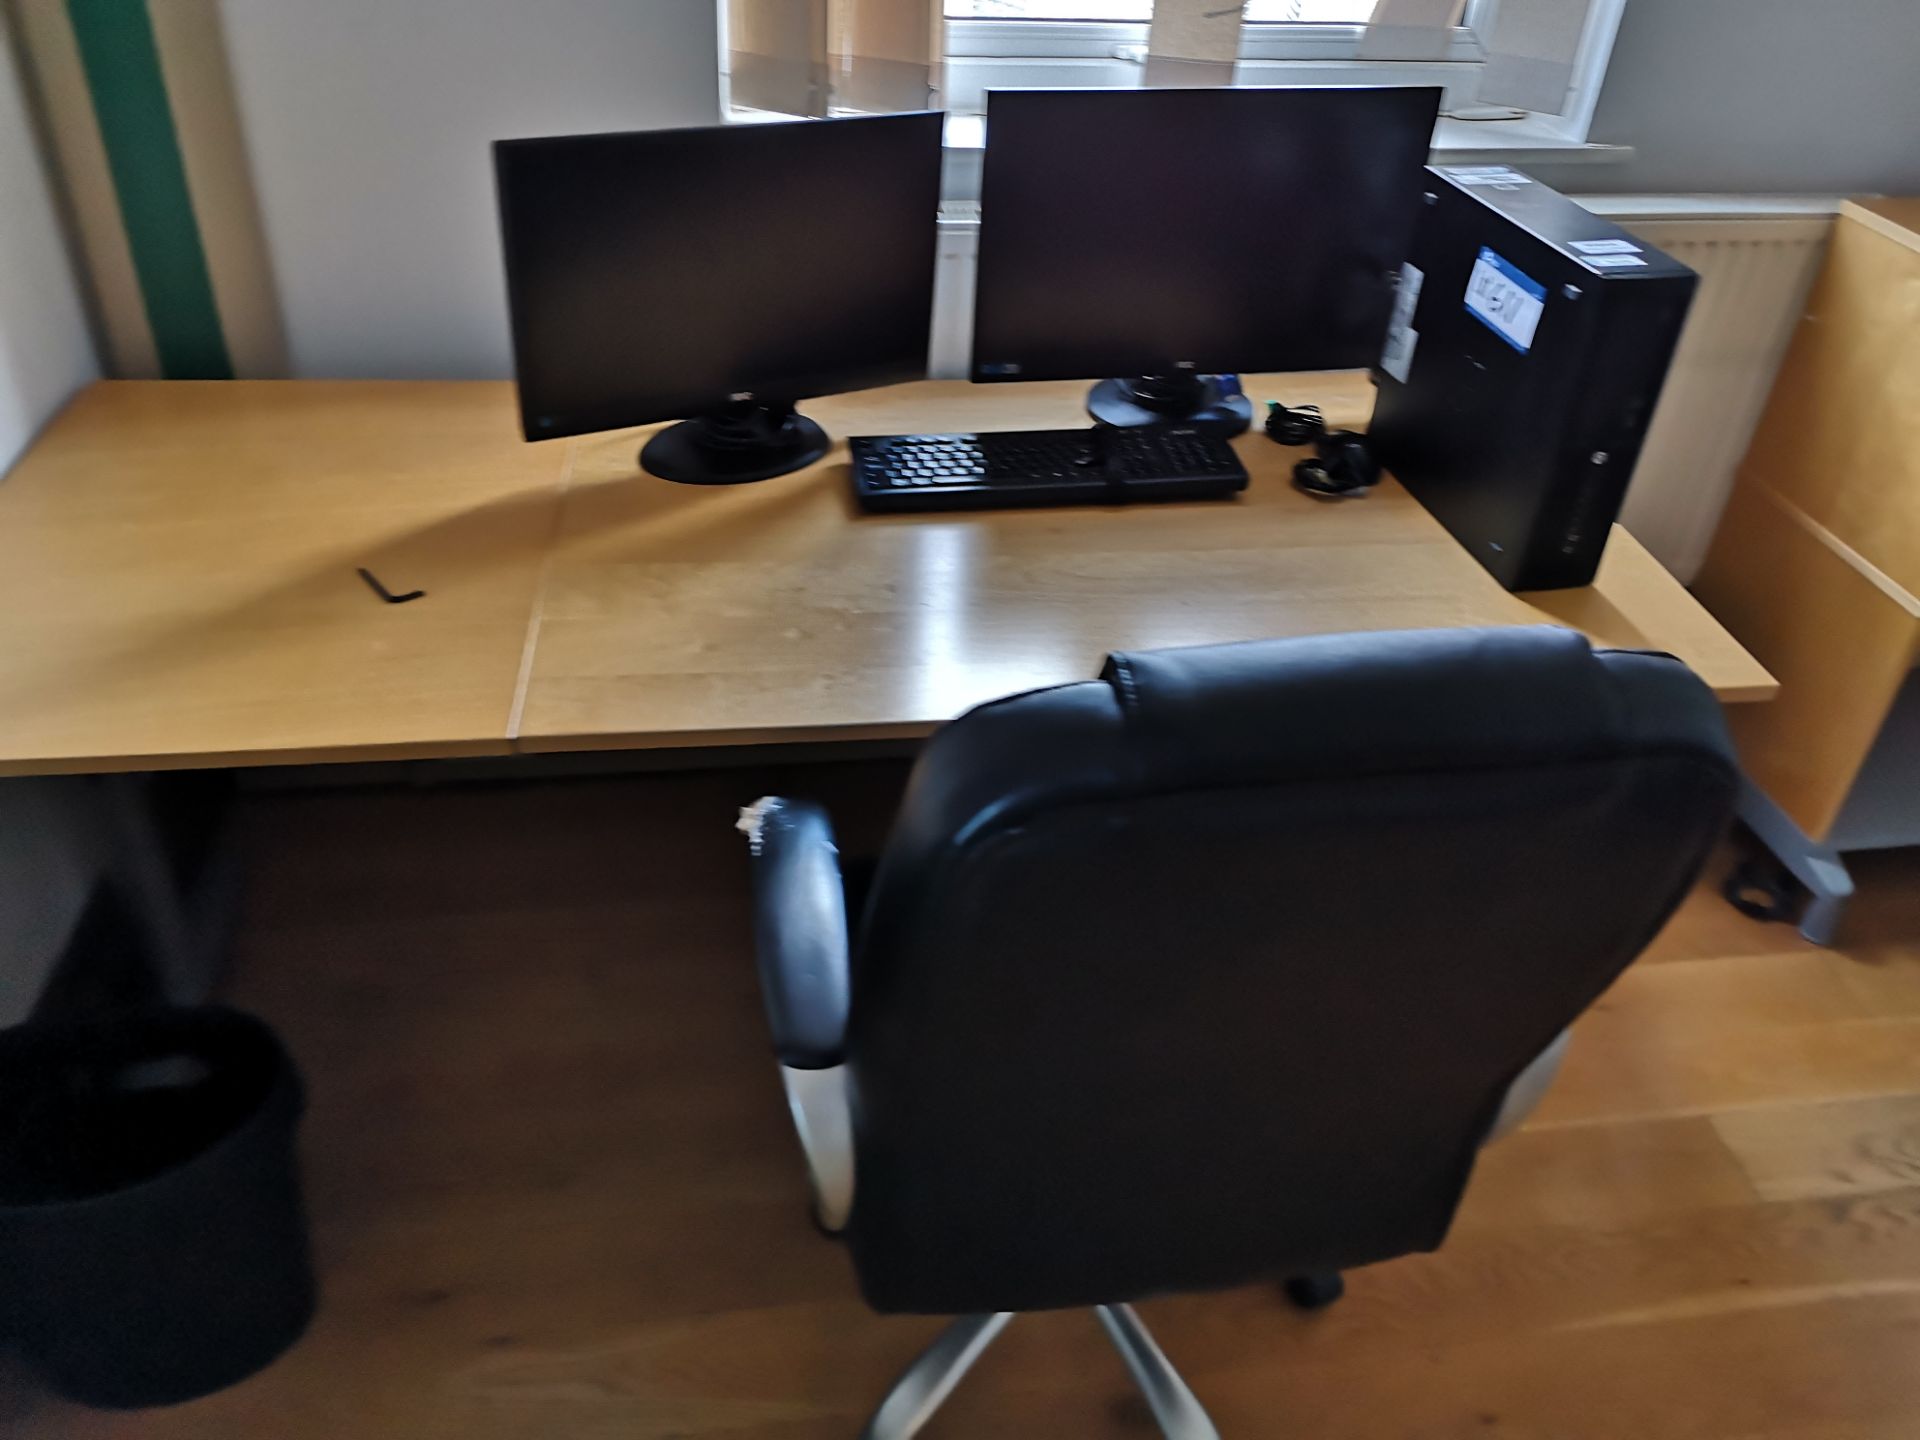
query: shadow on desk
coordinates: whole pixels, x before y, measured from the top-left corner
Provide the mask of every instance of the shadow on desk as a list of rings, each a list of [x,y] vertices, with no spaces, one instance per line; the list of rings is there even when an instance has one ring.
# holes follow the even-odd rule
[[[137,580],[118,587],[105,575],[97,590],[70,596],[36,616],[31,633],[0,641],[0,734],[12,755],[45,757],[47,770],[245,762],[259,755],[297,761],[305,751],[405,752],[410,743],[431,746],[433,753],[502,753],[547,544],[558,520],[558,493],[523,492],[415,526],[406,512],[368,515],[358,534],[226,531],[214,517],[159,527]],[[425,590],[424,598],[400,606],[382,601],[355,571],[364,566],[391,591]]]

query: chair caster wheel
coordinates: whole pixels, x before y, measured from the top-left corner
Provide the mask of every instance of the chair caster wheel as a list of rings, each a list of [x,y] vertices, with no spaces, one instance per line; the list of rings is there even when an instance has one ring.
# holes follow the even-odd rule
[[[1745,916],[1763,922],[1791,922],[1798,905],[1797,883],[1785,866],[1769,857],[1754,857],[1741,862],[1723,884],[1722,893],[1727,902]]]
[[[1344,1278],[1338,1271],[1331,1271],[1289,1277],[1282,1283],[1284,1292],[1291,1303],[1302,1310],[1315,1311],[1325,1308],[1341,1298],[1345,1291]]]

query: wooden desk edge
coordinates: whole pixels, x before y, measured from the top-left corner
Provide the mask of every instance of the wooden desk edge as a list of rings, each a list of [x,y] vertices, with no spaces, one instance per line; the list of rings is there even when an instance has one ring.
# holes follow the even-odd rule
[[[915,742],[928,738],[949,721],[929,720],[853,723],[837,725],[798,725],[743,728],[604,733],[550,734],[517,737],[513,743],[514,753],[530,755],[604,752],[714,749],[720,750],[824,744]]]
[[[93,756],[36,756],[0,758],[0,778],[335,764],[497,757],[514,755],[515,746],[504,737],[484,740],[419,741],[219,751]]]
[[[738,729],[638,732],[611,734],[547,734],[520,737],[513,744],[513,753],[528,756],[633,751],[705,750],[728,751],[764,747],[771,750],[786,746],[894,743],[924,741],[950,721],[928,721],[773,727]],[[1769,675],[1764,680],[1731,683],[1711,688],[1722,705],[1744,705],[1774,700],[1780,687]]]
[[[1778,697],[1780,682],[1624,525],[1614,522],[1608,551],[1629,559],[1644,574],[1653,576],[1653,586],[1647,597],[1664,605],[1678,605],[1687,616],[1697,618],[1714,638],[1713,653],[1684,653],[1679,643],[1686,637],[1686,627],[1677,626],[1666,636],[1644,635],[1648,645],[1675,655],[1693,667],[1723,705],[1765,702]],[[1611,604],[1616,600],[1609,587],[1596,578],[1594,590]]]
[[[1743,705],[1771,701],[1779,695],[1780,683],[1768,674],[1766,680],[1743,683],[1734,683],[1713,687],[1716,698],[1724,705]]]

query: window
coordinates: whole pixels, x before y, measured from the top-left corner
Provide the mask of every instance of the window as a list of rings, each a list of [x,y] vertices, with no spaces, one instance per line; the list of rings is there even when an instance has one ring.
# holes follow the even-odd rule
[[[1470,0],[1441,57],[1416,60],[1383,59],[1368,54],[1362,42],[1377,0],[1247,0],[1238,71],[1240,84],[1437,84],[1444,88],[1443,112],[1442,148],[1472,149],[1498,142],[1492,127],[1467,121],[1509,121],[1504,144],[1556,147],[1583,143],[1625,0],[1587,0],[1583,22],[1580,0]],[[945,0],[947,60],[945,98],[950,111],[977,115],[990,88],[1047,87],[1132,87],[1139,84],[1154,0]],[[1495,19],[1502,6],[1536,5],[1570,19],[1579,41],[1566,102],[1558,114],[1537,114],[1479,103],[1478,95]]]
[[[1150,19],[1153,0],[946,0],[944,12],[948,19],[996,19],[1074,21],[1123,21],[1144,22]],[[1243,16],[1246,21],[1260,23],[1365,24],[1375,7],[1375,0],[1249,0]]]

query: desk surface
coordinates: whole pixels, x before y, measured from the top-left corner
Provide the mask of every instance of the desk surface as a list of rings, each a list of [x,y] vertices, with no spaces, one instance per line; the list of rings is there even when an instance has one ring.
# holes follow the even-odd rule
[[[635,449],[645,431],[581,439],[548,572],[516,738],[523,750],[917,736],[971,705],[1012,691],[1095,675],[1105,652],[1316,632],[1559,621],[1613,645],[1672,649],[1729,701],[1768,698],[1774,682],[1626,532],[1616,530],[1595,588],[1526,597],[1507,594],[1395,483],[1363,499],[1329,504],[1299,494],[1287,481],[1295,453],[1252,433],[1237,443],[1253,481],[1240,502],[858,518],[849,499],[843,446],[807,472],[753,486],[719,490],[633,482]],[[834,435],[1085,424],[1081,383],[986,386],[932,382],[813,401],[805,408]],[[1256,378],[1249,393],[1320,403],[1333,424],[1364,423],[1374,392],[1360,375]]]
[[[64,771],[504,753],[542,561],[557,515],[566,449],[516,441],[510,386],[304,382],[104,382],[79,395],[0,486],[0,773]],[[354,573],[363,565],[396,591],[424,587],[427,597],[407,605],[382,604]]]
[[[1365,500],[1319,504],[1285,484],[1292,454],[1253,434],[1240,443],[1254,482],[1240,503],[975,513],[925,518],[856,516],[847,493],[843,447],[807,472],[741,488],[681,487],[638,474],[639,430],[529,447],[518,440],[510,386],[488,383],[108,382],[79,396],[0,487],[0,605],[12,621],[0,637],[0,774],[917,736],[975,702],[1023,688],[1094,675],[1105,651],[1323,631],[1559,621],[1609,644],[1672,649],[1729,701],[1769,698],[1774,682],[1626,533],[1616,530],[1596,587],[1524,598],[1503,593],[1406,493],[1389,481]],[[1081,384],[988,387],[932,382],[811,402],[805,408],[835,434],[1084,424]],[[1334,423],[1360,423],[1372,404],[1364,379],[1346,374],[1254,381],[1251,393],[1321,403]],[[384,605],[353,573],[359,565],[423,600]]]

